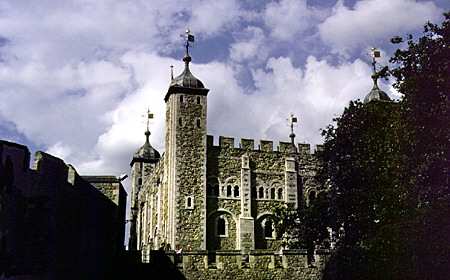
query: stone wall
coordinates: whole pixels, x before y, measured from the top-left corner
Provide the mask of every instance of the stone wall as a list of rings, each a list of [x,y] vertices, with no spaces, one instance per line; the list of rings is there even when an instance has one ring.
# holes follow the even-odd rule
[[[87,181],[82,178],[71,165],[65,164],[63,160],[42,152],[36,152],[33,169],[29,168],[30,153],[27,147],[18,144],[0,140],[0,278],[21,279],[98,279],[110,269],[113,258],[123,251],[125,208],[125,193],[118,179],[108,175],[109,180],[114,180],[117,199],[111,200]],[[87,278],[79,275],[93,276]]]
[[[182,273],[186,279],[272,279],[276,280],[295,279],[322,279],[322,273],[330,257],[330,252],[325,250],[317,250],[315,254],[309,258],[305,250],[284,250],[281,255],[280,251],[266,250],[252,250],[245,254],[238,250],[232,250],[230,251],[184,251],[181,255],[169,250],[165,252],[172,262]],[[151,260],[156,262],[159,260]]]

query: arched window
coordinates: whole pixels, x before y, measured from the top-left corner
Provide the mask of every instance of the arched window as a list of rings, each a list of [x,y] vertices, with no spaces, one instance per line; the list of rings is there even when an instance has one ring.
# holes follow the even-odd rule
[[[271,221],[270,220],[266,220],[264,224],[264,234],[265,238],[273,238],[273,225]]]
[[[233,186],[229,185],[227,187],[227,197],[231,197],[232,195],[232,187]]]
[[[184,101],[184,96],[182,95],[180,95],[180,102],[183,103]]]
[[[224,218],[223,217],[219,217],[217,220],[217,235],[220,236],[225,236],[226,234],[226,222]]]
[[[278,199],[281,200],[283,199],[283,190],[284,189],[280,188],[278,190]]]
[[[258,191],[258,198],[264,198],[264,188],[262,187],[260,187]]]
[[[197,127],[200,128],[201,128],[201,123],[200,119],[197,119],[196,122]]]
[[[313,202],[316,198],[316,192],[314,191],[310,191],[309,196],[309,202]]]
[[[178,121],[180,126],[183,126],[183,121],[181,117],[178,119]]]
[[[239,197],[239,186],[235,186],[234,189],[234,197]]]
[[[275,188],[271,188],[271,199],[275,199]]]
[[[214,195],[218,197],[220,195],[220,191],[219,186],[217,183],[215,186],[214,184]]]
[[[193,209],[194,207],[194,198],[190,196],[188,197],[186,197],[186,208],[189,209]]]

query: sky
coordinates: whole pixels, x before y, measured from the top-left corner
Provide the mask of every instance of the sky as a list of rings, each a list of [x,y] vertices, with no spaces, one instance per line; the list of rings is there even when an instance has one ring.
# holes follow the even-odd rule
[[[150,142],[160,153],[164,152],[165,116],[164,97],[170,83],[170,65],[177,77],[183,70],[184,41],[181,36],[188,27],[196,39],[190,52],[192,59],[190,71],[209,88],[207,130],[217,144],[219,135],[235,137],[236,146],[241,138],[265,139],[277,141],[289,141],[289,114],[293,113],[300,120],[295,128],[296,141],[317,144],[323,143],[320,131],[340,115],[350,100],[363,99],[373,86],[370,51],[373,45],[381,51],[380,65],[389,65],[388,59],[399,46],[389,43],[393,36],[411,34],[420,36],[426,21],[441,23],[445,12],[450,10],[450,0],[423,1],[417,0],[290,0],[269,1],[231,0],[155,0],[115,1],[107,0],[53,1],[1,0],[0,5],[0,139],[27,145],[32,153],[39,150],[52,154],[72,164],[81,175],[113,175],[130,174],[130,163],[134,152],[145,143],[145,114],[148,109],[156,115],[150,126]],[[393,100],[401,96],[391,86],[394,80],[378,82]],[[129,178],[123,183],[129,193]]]

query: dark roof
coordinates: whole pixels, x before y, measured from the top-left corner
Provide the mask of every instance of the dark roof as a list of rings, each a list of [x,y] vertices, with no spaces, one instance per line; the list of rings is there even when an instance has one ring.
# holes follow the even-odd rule
[[[391,101],[391,100],[387,94],[387,93],[383,91],[378,87],[377,82],[377,78],[373,78],[374,82],[374,85],[372,89],[369,93],[364,99],[363,103],[366,104],[367,104],[373,101]]]
[[[182,58],[185,63],[185,68],[183,72],[178,76],[172,80],[165,98],[166,103],[172,93],[181,93],[199,95],[204,95],[206,96],[210,89],[205,88],[203,83],[193,75],[190,71],[189,67],[189,63],[191,60],[191,56],[186,56]]]
[[[189,69],[189,62],[191,61],[191,57],[189,56],[185,56],[182,61],[185,61],[185,68],[181,75],[180,75],[173,79],[170,85],[172,88],[172,86],[189,88],[201,89],[205,88],[203,84],[200,80],[193,76]]]
[[[133,159],[130,165],[137,161],[138,162],[148,162],[155,163],[160,159],[160,155],[158,151],[152,147],[149,141],[150,132],[147,130],[145,133],[146,137],[146,141],[143,146],[136,151],[133,157]]]

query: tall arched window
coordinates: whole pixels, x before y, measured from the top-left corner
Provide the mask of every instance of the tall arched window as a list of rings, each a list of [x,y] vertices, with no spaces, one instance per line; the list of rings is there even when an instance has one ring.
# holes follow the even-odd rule
[[[178,121],[180,126],[183,126],[183,121],[181,117],[178,119]]]
[[[234,197],[239,197],[239,186],[235,186],[234,189]]]
[[[258,198],[264,198],[264,188],[262,187],[260,187],[258,191]]]
[[[267,238],[273,238],[273,225],[271,221],[270,220],[266,220],[264,224],[264,236]]]
[[[278,190],[278,199],[281,200],[283,199],[283,190],[284,189],[280,188]]]
[[[275,188],[271,188],[271,199],[275,199]]]
[[[310,191],[309,196],[309,202],[313,202],[315,200],[316,196],[316,192],[314,191]]]
[[[229,185],[227,187],[227,197],[231,197],[232,195],[232,187],[233,186]]]
[[[223,217],[219,217],[217,220],[217,235],[220,236],[225,236],[226,234],[226,222],[224,218]]]
[[[200,119],[197,119],[196,122],[197,128],[201,128],[201,123]]]

